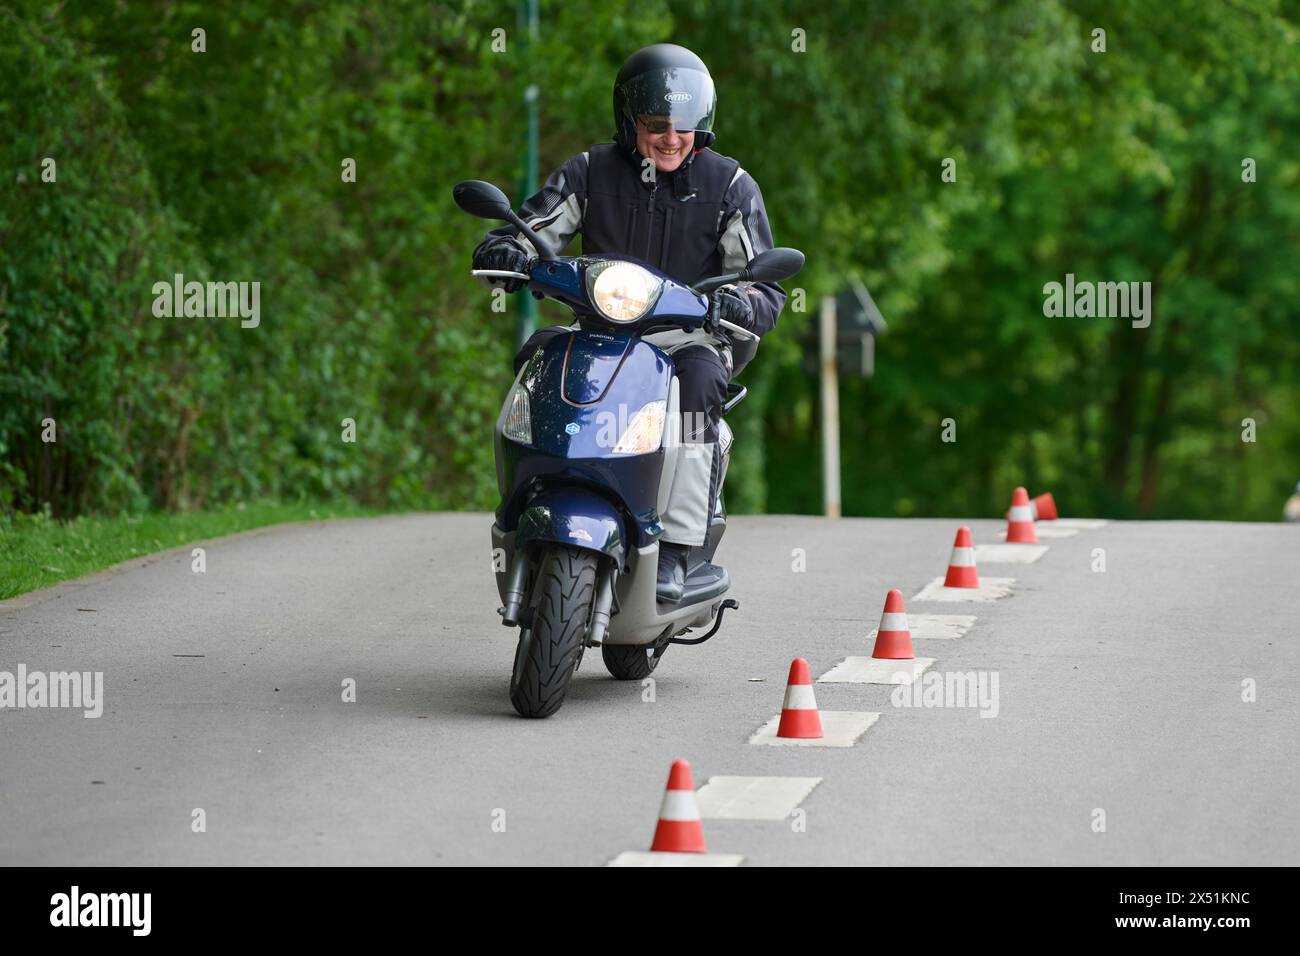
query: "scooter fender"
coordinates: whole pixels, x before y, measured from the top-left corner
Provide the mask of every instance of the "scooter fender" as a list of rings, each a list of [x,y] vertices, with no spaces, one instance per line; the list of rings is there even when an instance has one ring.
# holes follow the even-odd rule
[[[624,566],[626,543],[622,518],[615,506],[597,494],[579,489],[548,489],[535,496],[524,509],[518,521],[514,542],[515,554],[531,542],[552,542],[589,550],[612,557],[620,568]]]

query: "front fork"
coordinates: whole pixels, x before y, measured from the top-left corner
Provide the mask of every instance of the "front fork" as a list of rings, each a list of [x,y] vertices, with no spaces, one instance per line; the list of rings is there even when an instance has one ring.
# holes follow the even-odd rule
[[[530,562],[527,548],[522,547],[515,550],[505,589],[505,603],[501,610],[503,626],[514,627],[518,626],[523,605],[527,598],[528,573]]]
[[[608,629],[612,610],[616,600],[615,588],[618,570],[614,561],[602,555],[600,559],[602,571],[599,575],[587,634],[584,641],[585,646],[600,646]],[[531,560],[527,547],[515,550],[505,589],[505,603],[501,610],[502,624],[509,627],[518,627],[524,614]]]
[[[616,597],[615,588],[618,571],[614,561],[610,559],[603,559],[602,564],[603,571],[598,577],[596,594],[593,605],[588,633],[584,643],[588,646],[601,646],[609,625],[612,608]]]

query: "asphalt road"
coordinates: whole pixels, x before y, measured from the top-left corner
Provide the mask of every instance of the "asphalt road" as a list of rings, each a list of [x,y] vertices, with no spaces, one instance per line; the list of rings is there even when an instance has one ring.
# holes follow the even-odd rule
[[[937,658],[932,670],[997,672],[999,715],[989,720],[970,708],[894,708],[887,685],[816,684],[821,708],[882,714],[852,749],[752,747],[748,737],[779,710],[791,657],[806,656],[816,677],[850,654],[865,655],[889,587],[911,597],[944,569],[958,521],[736,517],[718,556],[731,569],[741,607],[707,645],[670,648],[656,673],[655,702],[644,702],[642,686],[609,679],[596,652],[588,652],[562,711],[544,722],[515,718],[506,694],[515,633],[498,625],[486,515],[441,514],[284,527],[207,543],[207,573],[193,574],[188,549],[130,563],[114,572],[0,604],[0,671],[103,671],[105,704],[98,720],[71,709],[0,709],[0,864],[603,864],[622,851],[648,849],[671,760],[690,759],[698,787],[714,774],[823,777],[804,803],[806,831],[783,821],[706,820],[710,851],[745,854],[747,864],[1300,864],[1300,700],[1300,536],[1293,526],[1220,523],[1114,523],[1059,540],[1033,565],[981,565],[981,574],[1016,577],[1013,596],[989,604],[908,604],[909,613],[976,614],[977,622],[961,640],[916,640],[917,655]],[[972,522],[976,543],[996,543],[1001,521]],[[807,571],[792,572],[792,549],[805,549]],[[356,680],[356,703],[343,702],[342,681]],[[192,832],[195,808],[205,812],[206,832]],[[1095,548],[1105,549],[1106,572],[1093,571]],[[1254,680],[1256,700],[1243,702],[1243,680]]]

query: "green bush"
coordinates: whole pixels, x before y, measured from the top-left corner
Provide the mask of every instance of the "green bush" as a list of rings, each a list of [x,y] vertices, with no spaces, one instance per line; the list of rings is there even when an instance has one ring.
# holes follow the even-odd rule
[[[718,150],[738,158],[762,186],[778,243],[804,248],[809,266],[786,287],[804,290],[806,312],[788,311],[745,376],[752,395],[732,421],[739,441],[727,484],[733,510],[819,511],[818,389],[809,361],[818,299],[856,273],[869,284],[891,327],[878,346],[876,378],[841,383],[845,513],[860,514],[998,513],[1014,483],[1053,488],[1071,512],[1272,519],[1300,471],[1300,342],[1293,251],[1300,215],[1295,4],[1276,2],[1206,8],[1189,0],[1147,5],[994,0],[751,4],[736,0],[542,5],[542,34],[530,58],[514,3],[449,5],[400,0],[380,5],[34,3],[0,3],[0,420],[0,511],[107,512],[200,508],[264,498],[354,501],[378,508],[489,508],[494,500],[490,429],[509,377],[515,325],[467,274],[469,253],[485,228],[449,202],[456,180],[483,177],[516,191],[526,83],[541,89],[543,173],[610,132],[609,83],[630,50],[669,37],[699,51],[718,79]],[[1064,276],[1156,282],[1159,312],[1151,329],[1043,317],[1041,287]],[[154,317],[152,285],[178,273],[189,279],[260,282],[262,325],[244,330],[237,319]],[[939,442],[942,419],[957,420],[958,443]],[[1108,52],[1091,51],[1095,25],[1108,28]],[[1241,182],[1244,156],[1257,160],[1258,182]],[[1242,419],[1258,422],[1257,443],[1240,441]],[[942,159],[957,160],[957,182],[940,180]],[[57,183],[42,182],[44,158],[57,162]],[[356,183],[341,181],[343,159],[356,160]],[[206,30],[206,52],[191,51],[193,29]],[[356,443],[341,441],[344,418],[356,421]],[[41,441],[44,419],[56,422],[57,442]],[[544,302],[543,322],[565,314]]]

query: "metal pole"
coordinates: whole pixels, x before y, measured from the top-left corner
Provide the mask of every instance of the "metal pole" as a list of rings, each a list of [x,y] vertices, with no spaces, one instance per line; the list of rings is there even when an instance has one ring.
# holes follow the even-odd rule
[[[820,314],[820,371],[822,418],[824,512],[826,517],[837,518],[841,516],[839,421],[836,302],[833,296],[826,294],[823,298]]]
[[[524,166],[521,182],[521,195],[516,203],[516,208],[536,192],[538,187],[539,137],[538,101],[539,89],[532,79],[534,75],[534,54],[539,28],[538,0],[520,0],[519,15],[525,26],[522,32],[525,57],[525,73],[529,80],[524,92],[527,121]],[[518,345],[522,346],[536,326],[537,309],[536,302],[530,294],[516,296],[518,303],[518,320],[517,325]]]

